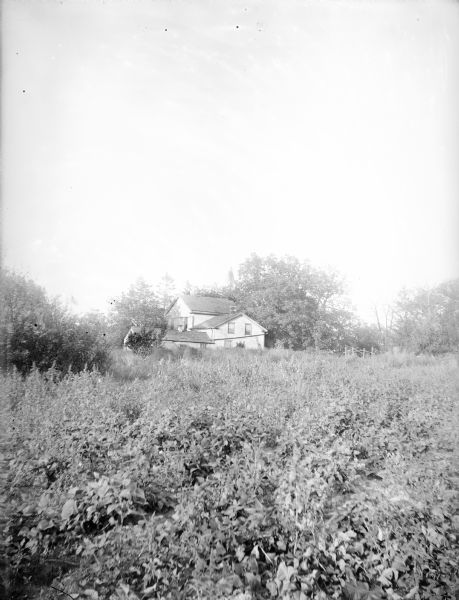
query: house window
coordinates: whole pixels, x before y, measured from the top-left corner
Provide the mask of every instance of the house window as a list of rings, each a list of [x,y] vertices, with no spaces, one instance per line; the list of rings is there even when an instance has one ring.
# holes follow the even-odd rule
[[[234,334],[235,332],[235,322],[231,322],[229,323],[228,324],[228,333],[230,334]]]
[[[225,339],[224,342],[224,348],[231,348],[232,346],[232,340],[228,339]]]
[[[200,348],[203,349],[205,349],[207,344],[206,343],[202,343],[201,341],[200,346]]]
[[[246,323],[245,326],[245,335],[252,335],[252,324],[250,323]]]

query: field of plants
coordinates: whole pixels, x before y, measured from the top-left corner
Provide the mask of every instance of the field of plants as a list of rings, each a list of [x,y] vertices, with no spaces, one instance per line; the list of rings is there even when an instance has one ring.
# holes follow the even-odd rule
[[[459,552],[459,370],[455,359],[381,355],[367,360],[275,350],[258,354],[238,350],[169,359],[156,356],[124,363],[121,357],[107,376],[89,372],[59,378],[53,371],[1,377],[1,411],[7,425],[6,490],[2,497],[6,528],[3,542],[8,560],[3,566],[5,596],[10,598],[103,600],[212,599],[406,599],[457,598],[457,567]]]

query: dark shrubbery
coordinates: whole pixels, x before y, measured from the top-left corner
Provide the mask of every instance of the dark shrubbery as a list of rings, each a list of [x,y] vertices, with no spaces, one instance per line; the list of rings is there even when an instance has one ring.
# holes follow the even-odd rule
[[[106,338],[104,316],[95,314],[78,317],[71,314],[55,300],[50,300],[43,289],[32,281],[20,275],[4,271],[1,274],[0,303],[0,352],[3,371],[15,368],[23,375],[31,371],[34,364],[40,371],[45,371],[53,367],[61,372],[71,371],[75,372],[95,368],[102,372],[106,372],[109,362],[109,350]]]

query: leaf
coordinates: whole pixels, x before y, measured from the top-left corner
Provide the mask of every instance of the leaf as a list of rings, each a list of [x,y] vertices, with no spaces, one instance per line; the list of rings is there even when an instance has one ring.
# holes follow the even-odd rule
[[[22,514],[25,516],[31,516],[35,511],[35,507],[32,505],[26,505],[22,510]]]
[[[277,579],[281,581],[285,581],[289,582],[291,578],[295,573],[295,569],[294,568],[290,566],[286,566],[286,564],[282,561],[281,561],[278,567],[277,574]]]
[[[344,597],[348,600],[364,600],[368,597],[368,593],[369,589],[367,584],[363,584],[359,583],[358,584],[346,583],[344,587]]]
[[[46,493],[41,495],[39,502],[39,508],[43,509],[47,507],[49,503],[49,497]]]
[[[99,599],[99,595],[97,591],[93,589],[85,589],[84,592],[85,595],[92,600],[97,600]]]
[[[399,557],[396,557],[393,562],[391,566],[394,571],[403,572],[406,570],[405,562]]]
[[[228,595],[232,593],[233,589],[233,584],[232,577],[225,577],[220,579],[217,583],[218,590],[221,594]]]
[[[75,500],[71,499],[70,499],[65,502],[65,503],[62,509],[61,515],[61,519],[64,521],[68,520],[73,514],[77,513],[77,506]]]
[[[284,541],[280,539],[277,542],[277,546],[279,550],[284,551],[286,550],[286,545]]]
[[[50,529],[54,527],[54,524],[52,520],[41,519],[37,526],[39,530],[45,530]]]
[[[394,574],[393,570],[390,568],[386,568],[381,574],[378,578],[378,581],[384,586],[391,586],[391,581]]]
[[[273,581],[268,581],[265,586],[268,590],[271,596],[273,597],[277,597],[278,595],[278,588],[275,582]]]
[[[415,587],[411,588],[407,595],[405,597],[406,600],[412,600],[418,592],[418,586],[413,586]]]

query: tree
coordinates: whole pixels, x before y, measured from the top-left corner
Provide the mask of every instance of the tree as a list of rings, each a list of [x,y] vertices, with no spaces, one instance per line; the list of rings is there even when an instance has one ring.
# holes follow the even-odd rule
[[[383,347],[380,331],[377,326],[356,322],[352,329],[348,345],[352,346],[360,350],[373,351],[380,351]]]
[[[129,288],[127,292],[121,294],[119,298],[115,299],[109,317],[110,340],[113,345],[118,347],[122,346],[124,339],[131,327],[135,327],[144,332],[150,332],[156,329],[165,330],[164,298],[160,298],[151,285],[140,278]]]
[[[240,267],[235,292],[239,303],[247,312],[268,329],[268,343],[298,349],[310,347],[329,349],[339,343],[338,329],[343,328],[348,317],[347,312],[337,304],[336,300],[341,298],[343,291],[343,282],[337,273],[316,269],[306,262],[300,262],[297,258],[289,256],[279,258],[272,255],[264,257],[253,254]]]
[[[159,299],[160,306],[165,313],[168,308],[177,295],[176,290],[175,283],[172,277],[167,273],[161,278],[159,285],[157,287],[157,295]]]
[[[375,305],[374,308],[378,332],[379,332],[380,347],[386,352],[394,342],[394,323],[395,313],[394,308],[391,304],[386,304],[379,307]]]
[[[413,290],[402,290],[395,305],[396,322],[395,327],[395,339],[400,346],[408,350],[418,353],[429,353],[438,354],[448,352],[457,352],[459,348],[459,279],[454,279],[435,287]]]
[[[80,371],[85,368],[97,368],[104,371],[108,364],[108,345],[103,331],[104,325],[88,317],[78,318],[70,313],[56,300],[50,300],[43,289],[31,280],[9,271],[3,271],[1,276],[0,319],[1,338],[0,345],[3,369],[16,368],[23,374],[28,373],[34,364],[39,370],[46,370],[53,366],[59,371]]]

